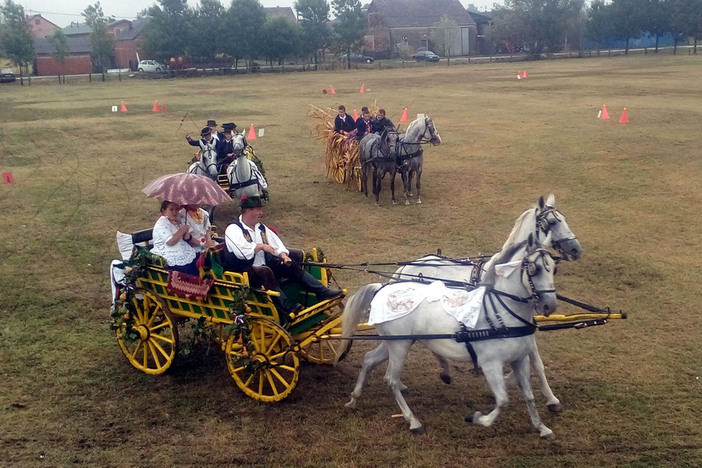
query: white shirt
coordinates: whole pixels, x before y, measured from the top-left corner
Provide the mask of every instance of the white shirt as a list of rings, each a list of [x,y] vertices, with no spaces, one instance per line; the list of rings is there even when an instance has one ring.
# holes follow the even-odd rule
[[[175,266],[186,265],[192,262],[197,256],[195,249],[182,239],[172,246],[168,246],[167,243],[180,228],[183,225],[176,226],[169,221],[165,216],[161,216],[154,225],[153,232],[153,246],[151,252],[164,258],[170,266]]]
[[[205,236],[211,225],[208,212],[199,207],[199,211],[202,217],[202,222],[198,223],[189,215],[185,209],[182,209],[179,213],[179,217],[182,224],[186,224],[191,227],[190,233],[194,238],[199,240],[201,245],[194,248],[197,251],[203,251],[204,249]]]
[[[260,224],[258,222],[253,230],[243,223],[241,215],[238,221],[249,234],[252,240],[251,242],[247,241],[243,233],[241,228],[234,223],[230,224],[225,231],[225,236],[226,248],[238,258],[242,260],[251,260],[253,257],[253,266],[265,266],[265,257],[263,249],[255,253],[254,252],[256,245],[264,243],[261,235]],[[264,225],[267,239],[267,244],[275,249],[275,255],[279,255],[283,253],[289,254],[289,252],[280,239],[274,232]]]

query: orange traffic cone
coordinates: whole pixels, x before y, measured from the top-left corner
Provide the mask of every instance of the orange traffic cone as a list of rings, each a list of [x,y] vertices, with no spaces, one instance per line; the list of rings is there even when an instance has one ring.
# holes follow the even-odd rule
[[[127,112],[127,108],[125,104],[124,105],[124,101],[121,101],[120,107],[120,111],[123,112]]]
[[[332,85],[330,85],[330,94],[335,94],[335,91]]]
[[[408,109],[406,108],[404,108],[404,111],[400,120],[400,122],[408,122]]]
[[[158,101],[155,101],[155,103],[153,107],[152,112],[159,112],[159,108]]]
[[[522,78],[528,78],[528,74],[526,70],[524,70],[522,76]]]
[[[609,119],[609,117],[607,109],[606,110],[606,105],[603,105],[600,115],[600,119]]]
[[[249,132],[247,138],[249,140],[253,140],[257,139],[256,133],[253,124],[251,124]]]
[[[360,93],[365,93],[365,84],[362,84],[361,88],[360,89]]]
[[[359,115],[357,113],[356,109],[354,109],[353,116],[354,121],[358,120]]]
[[[624,108],[620,118],[619,121],[619,123],[629,123],[628,118],[627,112],[626,108]]]

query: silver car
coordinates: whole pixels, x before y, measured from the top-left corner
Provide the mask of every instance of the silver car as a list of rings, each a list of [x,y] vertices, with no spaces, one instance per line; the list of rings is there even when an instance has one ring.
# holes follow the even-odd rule
[[[138,71],[143,72],[157,72],[159,73],[165,71],[166,67],[157,61],[153,60],[140,60],[138,66]]]

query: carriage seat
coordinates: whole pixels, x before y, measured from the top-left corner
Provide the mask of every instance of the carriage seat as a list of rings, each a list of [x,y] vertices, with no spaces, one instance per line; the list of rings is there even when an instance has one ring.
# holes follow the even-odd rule
[[[133,244],[144,243],[148,245],[152,239],[153,235],[153,229],[145,229],[147,230],[138,231],[131,234]]]

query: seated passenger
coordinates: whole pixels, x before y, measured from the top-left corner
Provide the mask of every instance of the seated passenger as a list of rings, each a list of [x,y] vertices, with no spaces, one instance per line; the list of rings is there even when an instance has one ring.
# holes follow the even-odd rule
[[[392,128],[394,131],[394,125],[391,120],[386,117],[386,113],[384,109],[379,109],[376,117],[371,124],[371,128],[373,133],[379,133],[379,134],[383,132],[385,128]]]
[[[356,139],[360,141],[366,134],[372,133],[371,124],[371,116],[368,107],[364,106],[361,110],[361,115],[356,122]]]
[[[197,205],[186,205],[179,213],[182,223],[192,227],[190,234],[201,243],[194,249],[198,252],[201,252],[210,247],[214,246],[215,243],[212,238],[212,228],[208,212]]]
[[[300,267],[298,263],[290,257],[290,253],[276,233],[260,222],[263,216],[263,204],[261,198],[256,196],[247,197],[243,196],[241,202],[241,215],[237,221],[229,225],[225,232],[226,249],[225,260],[225,270],[248,273],[251,285],[255,287],[263,286],[267,289],[279,292],[281,296],[272,298],[277,308],[286,313],[299,311],[303,307],[299,304],[292,304],[281,290],[278,279],[287,278],[298,283],[307,291],[315,293],[319,301],[343,296],[343,291],[330,289]]]
[[[196,265],[197,253],[195,248],[201,244],[191,233],[192,228],[186,224],[179,214],[182,206],[169,201],[163,201],[161,205],[161,215],[153,227],[153,246],[151,252],[162,257],[166,260],[169,269],[178,271],[193,275],[199,275],[199,270]]]
[[[347,135],[355,129],[355,123],[352,117],[346,114],[345,106],[341,105],[338,108],[338,114],[335,118],[334,125],[334,131],[338,133],[343,135]]]

